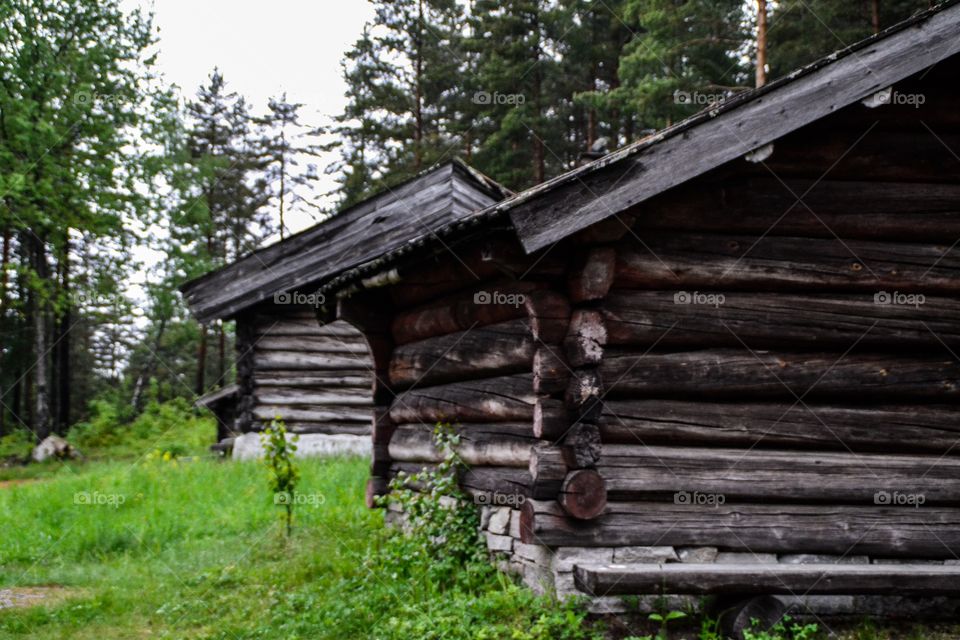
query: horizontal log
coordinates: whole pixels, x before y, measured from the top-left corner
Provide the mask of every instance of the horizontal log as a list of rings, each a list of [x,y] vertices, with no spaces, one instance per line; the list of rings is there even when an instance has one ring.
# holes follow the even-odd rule
[[[494,493],[511,496],[524,496],[519,500],[524,500],[529,497],[531,485],[529,473],[526,469],[503,467],[470,467],[462,470],[458,476],[459,485],[467,493],[474,496]],[[398,472],[402,471],[410,475],[417,473],[423,470],[436,470],[435,465],[422,463],[396,462],[391,467],[391,477],[396,476]],[[424,488],[421,484],[410,482],[408,487],[420,490]]]
[[[312,354],[329,355],[346,354],[356,356],[366,356],[368,350],[366,341],[360,336],[343,339],[336,337],[312,336],[284,336],[274,337],[260,337],[255,343],[255,348],[259,351],[280,351],[303,352]]]
[[[727,502],[763,502],[770,503],[803,502],[872,505],[907,495],[918,496],[923,505],[943,504],[960,505],[960,458],[955,457],[827,452],[630,445],[605,445],[597,469],[606,481],[610,499],[616,501],[643,500],[696,501],[696,494],[720,496]]]
[[[778,347],[836,347],[844,350],[854,344],[887,350],[923,347],[944,351],[944,345],[960,345],[960,301],[942,297],[910,296],[892,291],[854,295],[823,294],[815,295],[695,291],[640,291],[618,290],[611,293],[604,302],[603,315],[610,345],[646,345],[695,347],[722,346],[742,347],[743,341],[752,348]]]
[[[653,230],[682,230],[699,233],[743,234],[855,239],[866,239],[936,243],[945,238],[960,237],[960,185],[938,183],[868,182],[825,180],[786,180],[770,177],[723,183],[719,185],[706,183],[694,193],[686,189],[675,195],[652,200],[644,208],[635,232],[642,237]],[[797,196],[802,196],[803,203],[797,202]]]
[[[674,289],[709,288],[728,290],[751,288],[774,288],[778,290],[853,290],[873,293],[880,291],[922,292],[928,295],[960,292],[960,250],[951,250],[950,244],[912,244],[858,240],[819,239],[769,236],[761,237],[658,232],[643,233],[641,243],[629,236],[618,244],[617,269],[614,288]]]
[[[531,371],[534,354],[537,347],[527,320],[521,319],[485,326],[401,346],[395,349],[391,357],[389,375],[391,384],[399,388],[408,387],[415,384],[423,385],[438,384],[473,378]]]
[[[792,399],[785,403],[720,403],[659,400],[609,401],[604,403],[604,411],[599,423],[602,441],[606,444],[675,444],[709,446],[780,448],[906,453],[915,452],[960,455],[956,445],[960,437],[960,425],[955,408],[927,406],[892,406],[842,407],[794,404]]]
[[[960,567],[921,565],[812,564],[804,565],[778,564],[749,564],[739,565],[674,563],[670,564],[598,565],[576,565],[574,569],[575,584],[579,590],[591,595],[683,594],[750,595],[862,595],[943,596],[960,594]]]
[[[258,403],[270,405],[281,405],[289,407],[298,407],[322,405],[335,405],[365,407],[373,406],[372,395],[369,388],[336,388],[327,390],[305,389],[292,389],[281,387],[269,387],[255,390],[254,395]]]
[[[275,387],[293,389],[310,389],[353,388],[370,390],[373,380],[373,372],[369,370],[343,370],[321,374],[300,370],[286,371],[282,370],[272,371],[257,371],[253,373],[253,380],[257,387]]]
[[[531,447],[537,442],[532,436],[528,425],[526,435],[508,435],[495,431],[491,432],[479,428],[458,426],[456,430],[460,440],[454,450],[463,461],[472,466],[495,466],[527,468],[529,464]],[[436,447],[433,429],[421,424],[406,424],[398,426],[389,443],[389,454],[393,460],[405,462],[442,462],[445,454]]]
[[[609,397],[642,396],[717,398],[722,397],[794,399],[808,393],[808,401],[817,398],[878,399],[889,403],[902,400],[955,401],[960,395],[960,363],[948,354],[941,357],[896,357],[886,354],[785,353],[753,352],[743,349],[719,349],[663,354],[610,353],[599,369]]]
[[[295,370],[316,372],[320,370],[355,370],[370,366],[369,356],[365,355],[333,354],[312,354],[295,351],[265,351],[255,350],[253,357],[254,369],[268,371],[281,370]]]
[[[399,394],[394,401],[390,410],[391,419],[397,423],[424,422],[428,423],[443,422],[495,422],[532,421],[536,397],[533,392],[532,373],[507,376],[413,389]]]
[[[315,423],[313,422],[294,421],[285,423],[287,430],[292,433],[303,434],[343,434],[363,436],[369,436],[371,433],[371,428],[369,424],[349,422]]]
[[[319,324],[315,316],[289,315],[284,314],[268,315],[258,314],[252,322],[254,336],[260,339],[267,337],[289,337],[308,336],[338,338],[345,340],[353,340],[362,339],[362,334],[354,327],[344,322],[335,322],[324,325]]]
[[[497,284],[489,283],[444,298],[428,305],[401,312],[392,320],[391,333],[397,345],[401,345],[466,330],[476,326],[485,326],[527,316],[523,301],[533,290],[544,287],[543,283],[529,282],[505,282]]]
[[[551,546],[609,547],[614,546],[713,546],[727,550],[760,553],[787,553],[862,554],[882,557],[955,558],[960,551],[960,509],[944,507],[905,507],[802,505],[724,505],[713,507],[644,502],[609,502],[603,515],[587,524],[568,518],[556,502],[527,500],[521,509],[521,538],[524,543]]]
[[[306,409],[272,405],[256,405],[253,411],[253,417],[259,420],[269,421],[278,416],[284,421],[299,422],[356,422],[370,425],[372,408],[344,406],[326,406]]]

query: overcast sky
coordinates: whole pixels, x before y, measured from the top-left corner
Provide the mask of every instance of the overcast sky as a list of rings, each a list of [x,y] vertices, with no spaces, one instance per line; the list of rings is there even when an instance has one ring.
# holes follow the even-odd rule
[[[360,35],[365,22],[373,16],[372,5],[365,0],[124,0],[126,7],[153,8],[160,36],[158,66],[169,83],[178,84],[185,95],[192,96],[215,66],[219,67],[231,89],[245,96],[257,112],[265,110],[268,97],[287,92],[289,101],[305,103],[302,120],[310,124],[324,124],[342,111],[345,102],[340,63],[343,54]],[[285,223],[294,232],[314,223],[307,215],[289,216]],[[317,193],[325,193],[336,185],[322,174]],[[329,162],[322,159],[318,164],[321,171]]]

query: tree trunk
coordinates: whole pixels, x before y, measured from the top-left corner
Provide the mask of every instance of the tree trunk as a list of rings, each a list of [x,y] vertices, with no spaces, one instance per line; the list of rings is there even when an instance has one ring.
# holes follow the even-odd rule
[[[218,370],[219,374],[217,382],[218,386],[224,386],[224,379],[226,375],[226,339],[223,321],[218,322]]]
[[[37,438],[41,440],[50,435],[50,398],[48,358],[48,345],[46,305],[41,292],[33,291],[31,295],[31,307],[34,336],[33,341],[35,362],[33,367],[34,379],[34,403],[33,428]],[[33,269],[39,281],[44,282],[48,279],[48,269],[45,244],[35,234],[30,233],[29,240],[33,262]]]
[[[420,171],[422,159],[423,119],[422,106],[423,102],[422,85],[423,63],[423,37],[424,15],[423,0],[419,0],[418,5],[418,22],[414,45],[415,49],[415,92],[414,117],[415,121],[414,140],[414,150],[415,156],[414,167],[415,171]]]
[[[203,395],[205,387],[205,375],[207,351],[207,325],[202,323],[200,339],[197,352],[197,364],[196,375],[195,392],[198,396]]]
[[[64,302],[63,310],[57,320],[56,339],[56,354],[57,368],[55,373],[57,384],[57,406],[55,428],[58,433],[65,434],[70,426],[71,391],[70,387],[71,375],[71,326],[72,320],[70,272],[69,254],[70,250],[69,235],[66,236],[60,262],[61,278],[61,289]]]
[[[767,78],[766,74],[767,52],[767,4],[766,0],[757,0],[757,44],[756,79],[756,86],[759,87],[765,85]]]
[[[880,0],[872,0],[871,5],[871,18],[873,33],[875,34],[879,33],[881,29],[880,22]]]

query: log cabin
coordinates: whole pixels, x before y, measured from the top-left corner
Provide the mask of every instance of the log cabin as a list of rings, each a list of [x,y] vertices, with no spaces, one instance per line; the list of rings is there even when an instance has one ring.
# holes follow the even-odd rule
[[[282,418],[290,432],[301,435],[301,449],[310,449],[309,439],[333,435],[349,445],[352,437],[370,443],[373,376],[367,342],[359,331],[346,322],[317,323],[317,312],[324,295],[316,290],[316,282],[326,275],[348,269],[370,258],[380,248],[400,249],[407,240],[504,198],[510,192],[456,159],[383,191],[300,233],[252,253],[235,262],[183,285],[180,290],[198,322],[236,321],[236,382],[202,396],[196,403],[211,410],[218,420],[218,451],[229,452],[237,436],[256,433],[276,417]]]
[[[650,596],[667,596],[677,606],[703,595],[720,595],[734,617],[779,616],[787,605],[822,614],[958,615],[960,582],[960,254],[960,5],[951,1],[757,89],[737,94],[692,117],[524,192],[501,199],[428,229],[409,229],[395,244],[365,237],[350,258],[294,281],[282,273],[233,271],[228,294],[209,282],[187,292],[201,318],[232,312],[306,284],[325,298],[316,316],[324,327],[347,323],[363,336],[369,354],[372,456],[368,500],[385,493],[392,476],[440,462],[430,437],[435,422],[451,422],[462,435],[462,487],[483,505],[483,533],[497,561],[534,588],[590,597],[592,610],[616,612],[650,606]],[[302,265],[314,244],[272,253],[271,264]]]

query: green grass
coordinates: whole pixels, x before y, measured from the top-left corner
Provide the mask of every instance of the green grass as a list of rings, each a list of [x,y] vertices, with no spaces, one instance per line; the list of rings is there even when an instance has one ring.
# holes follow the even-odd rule
[[[75,472],[62,470],[43,480],[0,489],[0,586],[63,585],[74,595],[45,607],[0,610],[0,638],[57,638],[111,640],[115,638],[198,638],[221,639],[264,638],[514,638],[518,640],[581,637],[581,616],[573,610],[539,598],[494,573],[478,588],[439,588],[419,574],[398,578],[377,552],[384,535],[381,512],[365,509],[362,496],[369,463],[354,458],[328,461],[303,461],[299,492],[323,496],[323,505],[297,507],[293,538],[287,539],[261,465],[200,460],[192,462],[89,463]]]

